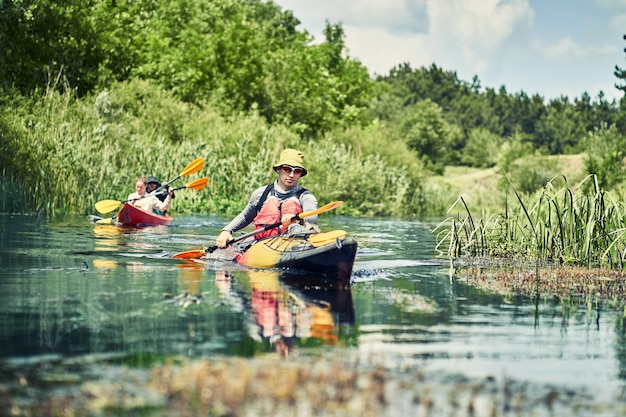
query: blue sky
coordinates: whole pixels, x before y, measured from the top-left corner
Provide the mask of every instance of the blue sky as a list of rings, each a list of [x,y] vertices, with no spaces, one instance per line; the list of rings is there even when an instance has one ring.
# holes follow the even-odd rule
[[[509,93],[523,91],[529,95],[539,94],[546,100],[564,95],[572,100],[585,92],[595,99],[601,90],[609,100],[622,97],[623,93],[613,86],[618,81],[613,72],[616,65],[626,69],[626,42],[622,39],[626,31],[626,0],[315,0],[273,0],[284,9],[292,11],[302,23],[299,28],[320,39],[326,21],[342,24],[346,35],[346,44],[350,56],[362,62],[372,74],[386,75],[392,67],[407,61],[413,68],[428,67],[433,63],[446,70],[455,71],[460,79],[469,82],[477,74],[482,86],[499,89],[503,84]]]

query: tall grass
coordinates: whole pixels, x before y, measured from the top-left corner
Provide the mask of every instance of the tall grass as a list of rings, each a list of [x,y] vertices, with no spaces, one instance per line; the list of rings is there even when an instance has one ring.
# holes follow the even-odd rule
[[[4,192],[0,204],[1,212],[66,212],[87,214],[94,213],[94,203],[103,199],[125,199],[134,189],[135,179],[141,175],[154,175],[163,181],[173,178],[190,162],[199,156],[205,158],[205,167],[197,174],[179,179],[175,185],[182,185],[201,176],[210,177],[209,185],[201,191],[183,190],[177,192],[171,211],[175,213],[190,212],[232,215],[242,209],[253,189],[275,180],[276,176],[271,167],[276,163],[281,150],[289,146],[303,150],[309,175],[302,179],[302,185],[315,193],[321,203],[337,200],[346,201],[338,212],[362,215],[417,216],[429,214],[428,193],[422,186],[423,170],[412,155],[389,151],[383,144],[373,145],[381,137],[376,128],[351,130],[315,140],[304,141],[294,132],[281,125],[270,125],[254,112],[225,117],[212,104],[192,105],[179,101],[167,92],[146,81],[134,80],[126,83],[112,85],[110,89],[82,99],[51,92],[32,99],[5,97],[0,111],[1,151],[0,191]],[[369,146],[353,146],[352,143],[363,143]]]
[[[529,260],[590,267],[623,268],[625,259],[626,232],[625,223],[626,210],[621,199],[606,191],[600,189],[596,177],[591,174],[576,187],[570,188],[565,178],[555,178],[546,184],[542,191],[530,197],[525,197],[513,188],[514,204],[507,203],[503,214],[476,222],[469,209],[462,199],[456,203],[464,205],[466,215],[448,218],[437,227],[438,249],[453,259],[476,257],[486,257]]]

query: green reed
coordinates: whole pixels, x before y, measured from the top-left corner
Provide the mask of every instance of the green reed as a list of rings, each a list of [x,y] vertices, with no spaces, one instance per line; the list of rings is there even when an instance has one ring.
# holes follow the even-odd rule
[[[466,203],[461,199],[457,203],[463,204],[466,215],[448,218],[437,227],[438,250],[453,259],[473,257],[488,257],[504,259],[521,259],[591,267],[624,268],[626,236],[624,203],[609,192],[599,189],[597,178],[591,174],[577,186],[570,189],[565,178],[555,178],[546,184],[542,191],[532,196],[525,197],[513,188],[516,205],[505,203],[504,213],[476,223]]]
[[[188,163],[201,156],[205,161],[204,169],[189,177],[181,177],[173,186],[179,186],[203,176],[209,176],[209,185],[203,190],[179,190],[172,206],[172,213],[213,213],[231,216],[243,208],[253,190],[274,180],[276,175],[271,168],[283,148],[294,147],[303,150],[309,174],[302,179],[302,185],[315,193],[321,205],[336,200],[346,201],[336,214],[410,216],[422,215],[430,209],[428,196],[422,185],[423,174],[416,158],[407,153],[401,158],[390,158],[401,152],[372,153],[373,146],[353,146],[354,143],[371,143],[365,130],[353,129],[342,133],[339,140],[330,133],[328,137],[305,141],[296,133],[283,125],[271,125],[255,113],[230,115],[221,113],[218,106],[206,102],[199,106],[182,102],[149,82],[135,80],[113,85],[109,89],[79,100],[71,94],[48,93],[36,98],[2,97],[7,105],[0,107],[0,130],[3,134],[0,154],[3,170],[0,174],[0,190],[4,191],[0,204],[0,212],[62,212],[94,214],[94,203],[104,199],[125,200],[133,190],[136,177],[153,175],[164,181],[177,176]]]

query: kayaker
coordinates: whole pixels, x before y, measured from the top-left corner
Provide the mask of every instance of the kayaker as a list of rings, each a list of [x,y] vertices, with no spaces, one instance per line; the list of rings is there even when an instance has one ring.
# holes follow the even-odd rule
[[[160,201],[159,198],[155,195],[146,194],[147,185],[146,177],[142,176],[136,180],[135,188],[137,192],[131,193],[128,197],[129,203],[151,213],[163,213],[167,211],[170,205],[172,196],[172,192],[169,188],[164,201]]]
[[[299,179],[307,175],[307,171],[304,165],[304,153],[294,149],[286,149],[281,152],[279,162],[273,166],[273,170],[279,175],[276,181],[271,184],[257,188],[251,195],[247,205],[244,210],[240,213],[227,225],[223,228],[216,240],[216,245],[221,248],[226,247],[228,241],[232,239],[232,233],[242,229],[253,222],[256,230],[280,221],[284,224],[280,227],[271,229],[255,235],[255,239],[276,235],[285,231],[291,222],[290,221],[296,214],[317,209],[318,205],[316,197],[309,191],[299,186]],[[304,229],[313,232],[320,231],[317,227],[317,215],[308,217]]]
[[[146,181],[146,193],[150,194],[155,192],[161,185],[161,184],[157,178],[153,176],[149,176]],[[156,194],[157,198],[163,203],[168,196],[165,190],[159,190],[159,194]],[[158,214],[163,215],[167,213],[167,211],[153,210]],[[171,193],[171,199],[175,198],[174,192]]]

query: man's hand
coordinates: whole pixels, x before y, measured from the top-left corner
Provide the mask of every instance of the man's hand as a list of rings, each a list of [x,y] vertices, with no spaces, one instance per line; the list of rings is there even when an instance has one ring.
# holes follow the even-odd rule
[[[232,240],[232,234],[225,230],[223,230],[218,236],[216,239],[216,245],[220,248],[225,248],[230,240]]]
[[[295,221],[292,221],[292,220],[294,216],[290,215],[285,215],[281,218],[282,228],[284,229],[289,228],[287,227]]]

